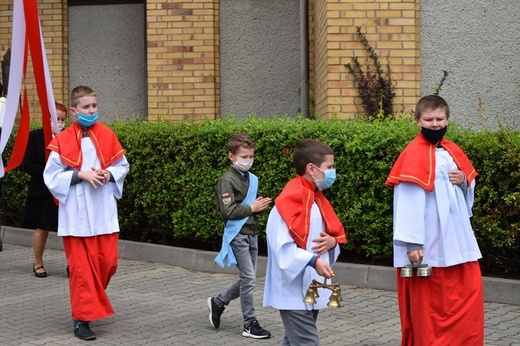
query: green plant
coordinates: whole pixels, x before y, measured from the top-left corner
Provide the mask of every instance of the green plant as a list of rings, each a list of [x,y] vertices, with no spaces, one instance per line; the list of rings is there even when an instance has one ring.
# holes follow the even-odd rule
[[[214,187],[218,179],[229,167],[226,149],[227,139],[236,132],[246,131],[256,140],[255,161],[252,171],[259,177],[261,195],[276,198],[288,180],[294,176],[292,153],[295,143],[301,138],[317,138],[329,144],[334,151],[337,180],[333,187],[325,192],[347,231],[348,242],[344,247],[343,260],[366,258],[392,258],[392,190],[383,184],[400,151],[417,135],[417,124],[408,116],[404,119],[383,119],[369,123],[360,120],[322,119],[312,120],[299,117],[247,118],[239,121],[229,116],[225,119],[197,122],[135,121],[127,124],[117,123],[111,125],[125,149],[131,169],[125,181],[123,198],[118,201],[121,238],[130,240],[201,248],[211,250],[219,250],[224,224],[215,210]],[[452,124],[446,137],[455,141],[467,154],[478,172],[472,223],[483,257],[481,261],[483,268],[495,268],[496,273],[518,270],[520,264],[520,132],[504,128],[498,131],[472,131]],[[14,170],[2,178],[2,192],[0,196],[0,225],[18,226],[23,212],[28,176],[19,170]],[[259,215],[260,246],[265,248],[265,227],[270,209]],[[4,158],[8,158],[14,138],[10,138]]]
[[[441,80],[438,85],[433,88],[434,94],[435,95],[439,95],[440,92],[442,87],[448,76],[448,75],[452,73],[451,71],[444,70],[443,72],[443,76],[441,79]]]
[[[379,57],[368,41],[365,35],[361,31],[361,26],[356,27],[357,35],[368,54],[366,66],[366,71],[363,71],[360,61],[356,56],[352,57],[352,62],[345,65],[353,77],[365,111],[366,120],[382,119],[384,117],[393,117],[393,105],[395,94],[395,83],[391,77],[391,71],[389,63],[387,63],[387,69],[385,73],[379,59]]]

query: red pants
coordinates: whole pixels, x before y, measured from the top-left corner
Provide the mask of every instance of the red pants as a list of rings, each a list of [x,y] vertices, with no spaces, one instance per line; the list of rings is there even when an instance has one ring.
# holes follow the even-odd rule
[[[419,277],[400,278],[400,269],[397,270],[397,278],[398,296],[402,335],[402,346],[461,346],[465,345],[478,346],[484,345],[484,308],[482,279],[479,265],[476,261],[443,268],[432,267],[432,276],[423,278]]]
[[[114,311],[105,291],[111,278],[116,272],[118,261],[118,239],[119,233],[90,237],[75,237],[69,236],[63,237],[63,242],[70,272],[69,279],[70,299],[72,315],[72,320],[86,321],[90,321],[102,319],[113,315]]]

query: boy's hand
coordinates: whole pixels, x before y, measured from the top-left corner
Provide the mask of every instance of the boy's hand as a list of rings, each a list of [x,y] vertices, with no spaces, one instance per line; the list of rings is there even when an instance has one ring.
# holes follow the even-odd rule
[[[463,184],[465,180],[465,176],[463,172],[460,170],[458,170],[454,169],[456,170],[451,170],[449,173],[449,179],[452,184],[459,185]]]
[[[417,263],[421,262],[424,256],[423,251],[423,249],[416,249],[407,253],[407,255],[411,263]]]
[[[102,170],[100,170],[92,168],[92,170],[90,171],[79,171],[78,173],[78,177],[82,180],[86,181],[90,184],[95,188],[97,188],[96,184],[100,186],[103,186],[108,180],[105,181],[105,175],[104,175]]]
[[[252,213],[255,213],[260,212],[266,209],[266,208],[271,202],[272,201],[270,197],[258,197],[253,203],[251,206]]]
[[[318,274],[323,277],[330,279],[334,274],[329,264],[329,263],[318,257],[315,264],[315,269]]]
[[[318,243],[311,248],[317,255],[320,255],[331,249],[335,247],[337,243],[335,238],[331,237],[328,233],[324,232],[321,232],[320,235],[321,237],[313,239],[312,241],[316,243]]]
[[[111,175],[110,171],[106,170],[97,169],[92,168],[94,171],[95,169],[97,173],[102,175],[104,178],[104,184],[108,183],[111,177]]]

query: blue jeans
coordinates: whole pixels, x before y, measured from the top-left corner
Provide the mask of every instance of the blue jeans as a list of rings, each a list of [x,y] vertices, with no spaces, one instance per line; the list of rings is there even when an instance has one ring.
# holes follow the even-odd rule
[[[258,251],[258,235],[245,235],[240,233],[231,241],[231,247],[236,258],[239,275],[239,280],[231,286],[223,293],[219,295],[215,298],[215,302],[219,305],[228,305],[230,301],[239,297],[244,321],[244,324],[247,325],[256,319],[253,294],[256,282],[256,275]]]

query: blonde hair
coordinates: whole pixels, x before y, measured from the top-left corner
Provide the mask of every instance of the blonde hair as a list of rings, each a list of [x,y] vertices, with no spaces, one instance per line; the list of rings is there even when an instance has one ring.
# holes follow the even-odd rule
[[[90,87],[86,86],[76,86],[71,92],[71,106],[75,108],[78,103],[78,100],[82,97],[88,96],[97,97],[97,96],[96,92],[91,89]]]

